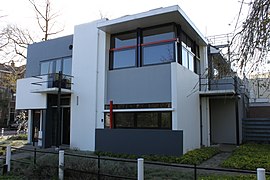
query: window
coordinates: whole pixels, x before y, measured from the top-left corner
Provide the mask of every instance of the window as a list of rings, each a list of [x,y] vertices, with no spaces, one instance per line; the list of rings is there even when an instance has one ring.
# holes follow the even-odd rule
[[[191,51],[191,50],[187,45],[182,42],[182,65],[187,68],[191,70],[192,71],[194,71],[194,55]]]
[[[114,113],[113,124],[114,124],[113,128],[132,128],[137,129],[135,128],[142,129],[171,129],[172,127],[171,123],[172,119],[172,115],[171,112],[163,112],[159,111],[157,112],[118,112]],[[105,113],[105,127],[110,127],[110,117],[109,113]]]
[[[63,82],[62,87],[70,89],[71,79],[72,57],[66,57],[65,58],[61,58],[52,60],[46,61],[41,62],[40,67],[40,75],[48,75],[48,87],[57,87],[58,85],[58,78],[59,78],[57,74],[60,71],[62,71],[63,77],[62,76]]]
[[[138,29],[133,32],[124,33],[117,35],[112,35],[111,43],[110,56],[110,69],[115,69],[131,67],[138,67],[146,65],[151,65],[155,64],[168,63],[175,61],[175,44],[176,38],[175,27],[173,24],[160,26],[142,29]]]
[[[115,69],[131,67],[135,67],[136,65],[136,47],[137,41],[136,32],[131,32],[133,33],[129,33],[117,35],[113,36],[112,41],[112,48],[110,49],[111,55],[111,69]]]

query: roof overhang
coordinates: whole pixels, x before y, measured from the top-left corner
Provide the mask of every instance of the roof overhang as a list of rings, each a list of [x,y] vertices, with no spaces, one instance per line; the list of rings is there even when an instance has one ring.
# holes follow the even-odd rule
[[[99,29],[107,33],[111,34],[123,32],[133,30],[138,28],[142,28],[174,22],[181,25],[182,30],[195,40],[198,45],[203,45],[203,46],[208,44],[205,38],[193,23],[179,6],[175,5],[176,6],[172,6],[164,8],[160,8],[137,14],[124,16],[116,19],[99,22],[97,26]]]

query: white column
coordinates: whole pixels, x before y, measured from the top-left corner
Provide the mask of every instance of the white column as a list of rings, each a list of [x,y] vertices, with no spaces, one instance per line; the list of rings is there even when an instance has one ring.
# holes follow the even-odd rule
[[[11,147],[9,144],[6,148],[6,163],[8,167],[7,168],[8,173],[9,172],[11,168],[10,169],[11,163],[10,164],[11,158]]]
[[[265,174],[265,169],[263,168],[257,168],[257,180],[265,180],[266,179]]]
[[[144,180],[144,159],[143,158],[139,158],[138,160],[137,158],[137,179],[140,180]]]
[[[210,146],[210,113],[209,109],[210,107],[209,102],[209,98],[207,97],[201,97],[201,102],[200,100],[201,106],[201,116],[202,122],[201,120],[202,125],[201,129],[202,133],[201,132],[202,136],[202,144],[205,146]]]
[[[30,143],[32,142],[32,110],[28,110],[28,135],[27,138],[28,136],[27,140],[29,144]]]
[[[64,178],[64,150],[60,150],[59,153],[59,180],[63,180]]]

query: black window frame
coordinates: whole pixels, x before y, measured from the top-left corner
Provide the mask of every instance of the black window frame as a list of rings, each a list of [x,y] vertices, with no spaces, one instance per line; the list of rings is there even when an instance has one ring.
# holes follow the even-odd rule
[[[114,112],[113,115],[113,128],[116,129],[153,129],[168,130],[172,130],[172,111],[139,111],[133,112],[135,111],[132,111],[128,112]],[[138,114],[145,114],[147,113],[157,113],[158,120],[157,125],[157,127],[138,127]],[[126,127],[124,126],[120,127],[117,125],[117,121],[116,114],[121,114],[119,113],[133,114],[133,118],[134,122],[133,121],[134,127],[130,127],[126,126]],[[162,113],[168,113],[169,117],[169,127],[162,127]],[[110,128],[106,126],[106,116],[110,117],[109,116],[109,113],[104,113],[104,118],[105,122],[104,124],[104,128]]]
[[[113,34],[111,36],[110,46],[109,55],[109,70],[113,70],[122,69],[139,67],[156,65],[161,64],[165,64],[173,62],[177,61],[176,60],[176,54],[175,49],[176,51],[175,43],[177,40],[177,34],[178,36],[177,28],[177,24],[172,22],[173,23],[168,23],[160,25],[153,26],[144,28],[138,28],[135,30],[124,32]],[[149,64],[144,65],[143,60],[143,53],[142,49],[143,41],[143,32],[148,30],[155,29],[163,27],[167,27],[165,26],[173,26],[174,38],[169,40],[168,42],[162,41],[161,40],[160,44],[173,43],[174,43],[173,46],[173,61],[157,63]],[[123,49],[133,48],[135,47],[135,57],[135,66],[124,67],[114,68],[114,63],[113,52],[119,50],[123,50],[120,48],[115,48],[115,42],[114,38],[120,35],[131,33],[135,33],[136,31],[137,35],[137,40],[136,47],[134,46],[130,47],[124,47]],[[145,44],[149,44],[144,46],[157,45],[160,43],[154,42],[152,43],[147,43]]]

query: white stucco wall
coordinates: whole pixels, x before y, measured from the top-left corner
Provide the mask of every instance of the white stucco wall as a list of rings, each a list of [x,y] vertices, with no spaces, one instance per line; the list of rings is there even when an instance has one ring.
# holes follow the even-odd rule
[[[73,93],[71,97],[71,145],[70,143],[71,148],[78,148],[82,150],[88,150],[95,151],[95,130],[97,126],[97,116],[100,121],[100,113],[98,113],[98,107],[102,107],[102,100],[97,107],[97,101],[100,101],[104,95],[103,91],[99,89],[102,85],[104,77],[98,77],[98,74],[104,74],[103,70],[97,66],[104,67],[105,47],[105,34],[97,29],[98,20],[90,23],[75,26],[73,44],[73,52],[72,69],[72,73],[74,77],[74,83],[72,87]],[[98,53],[103,52],[103,55]],[[98,94],[97,91],[101,91]],[[98,83],[96,82],[101,81]]]
[[[173,130],[183,130],[183,154],[190,150],[200,147],[200,115],[199,86],[198,82],[199,80],[199,76],[193,72],[184,67],[177,63],[171,63],[172,73],[172,105],[174,109],[173,114],[172,126]]]
[[[43,109],[47,108],[47,98],[46,94],[38,93],[33,93],[34,90],[44,87],[44,83],[43,86],[42,86],[31,84],[33,83],[43,81],[43,80],[36,78],[32,77],[30,78],[26,78],[17,80],[16,99],[16,109]]]

